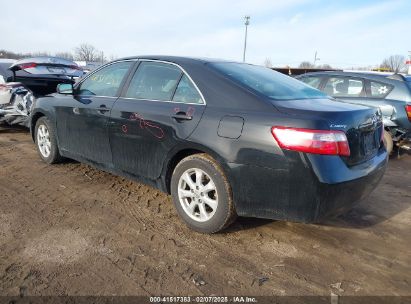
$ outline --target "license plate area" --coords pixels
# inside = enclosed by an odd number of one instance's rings
[[[49,67],[47,68],[50,73],[62,74],[66,74],[66,70],[63,68]]]
[[[368,132],[363,134],[362,139],[363,154],[366,156],[368,156],[374,153],[378,148],[378,138],[377,140],[378,135],[376,131],[371,131],[373,132]]]

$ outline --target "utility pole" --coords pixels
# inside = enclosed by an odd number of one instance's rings
[[[317,57],[317,51],[315,51],[314,64],[314,68],[316,66],[316,62],[320,60],[321,59]]]
[[[244,43],[243,58],[243,62],[245,62],[246,51],[247,41],[247,32],[248,26],[250,23],[250,16],[245,16],[244,18],[245,24],[244,22],[245,26],[245,38]]]

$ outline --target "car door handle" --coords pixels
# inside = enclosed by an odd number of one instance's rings
[[[96,109],[100,112],[105,112],[110,111],[110,109],[104,105],[102,105],[98,108]]]
[[[172,115],[172,119],[173,118],[178,121],[185,120],[192,120],[192,116],[188,116],[186,113],[182,112]]]

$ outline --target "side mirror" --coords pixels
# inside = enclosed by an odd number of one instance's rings
[[[62,94],[73,94],[73,85],[71,84],[58,84],[57,87],[57,93]]]

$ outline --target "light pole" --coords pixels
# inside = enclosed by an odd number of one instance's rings
[[[315,52],[314,63],[314,68],[316,64],[316,62],[320,60],[321,59],[317,57],[317,51]]]
[[[247,30],[248,26],[250,23],[250,16],[245,16],[244,18],[245,24],[244,22],[245,26],[245,36],[244,43],[243,58],[243,62],[245,62],[246,49],[247,43]]]

